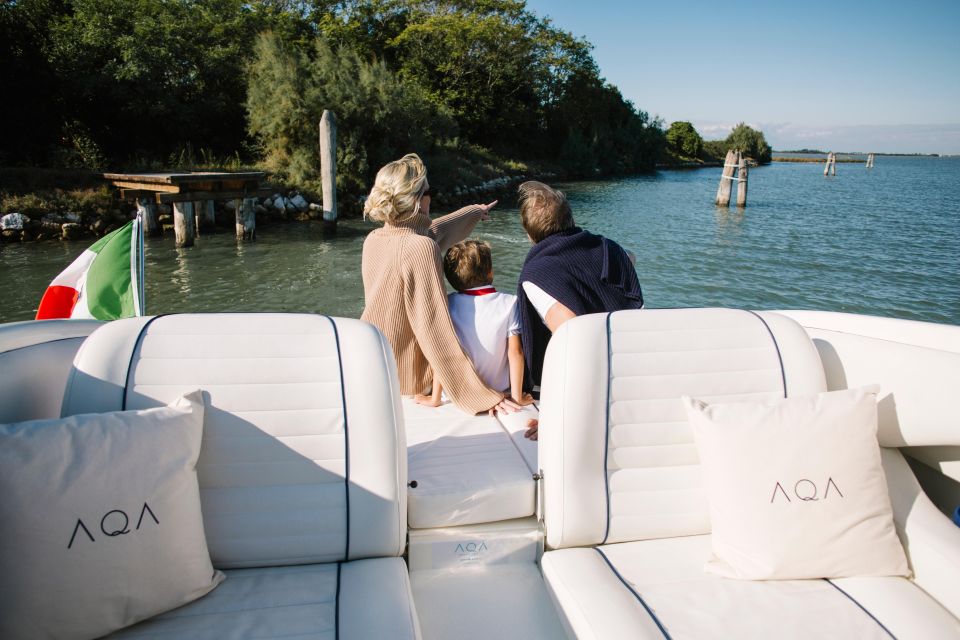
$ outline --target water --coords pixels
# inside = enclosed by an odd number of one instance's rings
[[[878,158],[872,171],[859,164],[838,164],[836,178],[824,178],[820,164],[778,163],[750,171],[748,207],[743,211],[719,209],[713,205],[720,169],[672,172],[605,182],[579,182],[565,185],[578,224],[615,239],[637,255],[637,268],[648,307],[722,306],[759,309],[798,308],[830,310],[960,324],[960,158]],[[318,223],[294,223],[259,227],[257,243],[237,244],[229,231],[202,237],[192,249],[175,249],[171,237],[146,241],[147,313],[194,311],[301,311],[358,317],[363,308],[360,263],[363,236],[375,226],[361,221],[341,221],[338,238],[325,239]],[[83,242],[0,245],[0,322],[31,319],[47,283],[89,244]],[[514,290],[522,261],[529,247],[515,209],[497,207],[492,221],[480,224],[473,235],[494,245],[495,284],[504,290]]]

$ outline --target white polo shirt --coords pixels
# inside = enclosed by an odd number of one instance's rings
[[[509,336],[520,334],[519,312],[514,295],[498,292],[490,285],[467,289],[465,293],[456,292],[448,294],[449,310],[460,342],[482,380],[491,388],[500,391],[509,391],[510,385],[507,346]]]

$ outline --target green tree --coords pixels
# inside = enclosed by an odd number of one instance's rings
[[[761,131],[755,130],[741,121],[732,131],[725,141],[726,148],[740,151],[760,164],[765,164],[771,162],[772,148],[766,141],[764,135]]]
[[[703,148],[703,139],[690,122],[682,121],[676,121],[671,124],[666,134],[666,141],[672,151],[679,155],[691,158],[699,158]]]
[[[276,34],[266,33],[258,38],[249,72],[250,79],[247,104],[250,132],[258,142],[267,167],[285,180],[319,190],[319,161],[317,151],[317,125],[325,108],[333,110],[338,122],[337,157],[339,187],[355,194],[368,188],[376,170],[385,163],[411,151],[416,151],[428,157],[437,146],[455,135],[456,127],[451,116],[431,103],[418,85],[406,83],[379,61],[367,61],[346,44],[334,49],[322,38],[317,38],[310,53],[284,43]]]

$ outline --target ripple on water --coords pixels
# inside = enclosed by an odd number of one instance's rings
[[[960,324],[960,159],[878,158],[875,170],[868,171],[861,165],[841,165],[835,178],[823,178],[821,165],[776,164],[751,170],[749,204],[745,210],[716,208],[713,204],[720,169],[660,173],[605,182],[582,182],[560,185],[568,194],[578,224],[615,239],[637,255],[637,268],[649,307],[722,306],[749,308],[809,308],[863,313]],[[337,237],[324,237],[320,223],[260,226],[257,243],[236,244],[230,232],[202,236],[194,248],[174,250],[171,237],[147,241],[147,305],[149,313],[195,311],[301,311],[358,317],[363,307],[360,265],[363,237],[376,226],[360,221],[341,221]],[[48,282],[87,246],[85,242],[0,245],[1,322],[30,319]],[[480,223],[473,235],[492,244],[496,285],[502,290],[513,291],[529,245],[514,208],[497,207],[490,222]]]

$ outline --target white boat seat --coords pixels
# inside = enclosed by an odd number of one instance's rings
[[[464,413],[448,402],[437,408],[418,406],[412,399],[404,398],[403,405],[406,429],[410,486],[408,493],[408,517],[411,528],[432,528],[500,521],[533,515],[535,507],[535,486],[533,471],[510,434],[496,418],[484,415],[472,416]],[[524,415],[536,416],[535,408]]]
[[[960,622],[913,582],[903,578],[850,578],[833,580],[769,581],[745,581],[725,579],[702,571],[710,550],[709,536],[688,536],[614,544],[591,548],[573,548],[547,552],[541,563],[550,592],[560,606],[566,625],[582,639],[653,638],[693,639],[768,638],[806,640],[810,638],[909,639],[942,640],[960,638]]]
[[[390,625],[392,637],[415,637],[415,613],[401,559],[406,540],[406,451],[396,372],[389,344],[372,325],[360,321],[307,314],[246,314],[189,314],[118,320],[102,326],[85,341],[76,357],[64,397],[63,415],[160,406],[193,389],[204,389],[206,402],[203,445],[197,467],[206,537],[214,566],[219,569],[252,569],[250,573],[235,573],[211,594],[188,607],[190,611],[243,611],[243,615],[205,615],[210,636],[229,637],[233,628],[272,629],[273,606],[289,606],[286,583],[295,576],[329,586],[340,566],[339,611],[357,613],[356,630],[366,623]],[[359,576],[389,593],[384,602],[403,603],[396,608],[371,601],[364,588],[347,588],[344,577]],[[232,576],[245,576],[246,584],[262,584],[263,593],[244,593],[241,581],[231,587]],[[313,634],[324,635],[323,616],[318,616]],[[308,568],[284,573],[276,566],[303,565]],[[376,637],[375,626],[353,636]],[[353,563],[365,558],[391,558],[357,565]],[[375,603],[376,615],[361,615]],[[156,628],[192,622],[165,622]]]
[[[0,376],[0,424],[31,420],[55,418],[60,416],[63,391],[75,355],[81,344],[102,322],[94,320],[44,320],[4,324],[0,325],[0,370],[11,374]]]
[[[349,562],[225,571],[227,579],[216,589],[204,598],[108,636],[114,640],[157,638],[188,638],[198,640],[265,638],[365,639],[370,638],[418,637],[418,623],[410,608],[410,588],[405,564],[401,558],[379,558]]]
[[[548,552],[542,557],[543,574],[567,629],[578,638],[650,637],[655,638],[875,637],[960,638],[955,597],[960,556],[960,533],[929,503],[898,450],[881,450],[897,529],[917,578],[863,578],[828,581],[755,582],[727,580],[705,574],[702,567],[709,551],[710,524],[696,450],[680,397],[688,395],[709,400],[768,399],[826,391],[825,372],[816,348],[801,325],[781,314],[720,309],[635,310],[571,319],[551,339],[544,368],[539,436]]]

